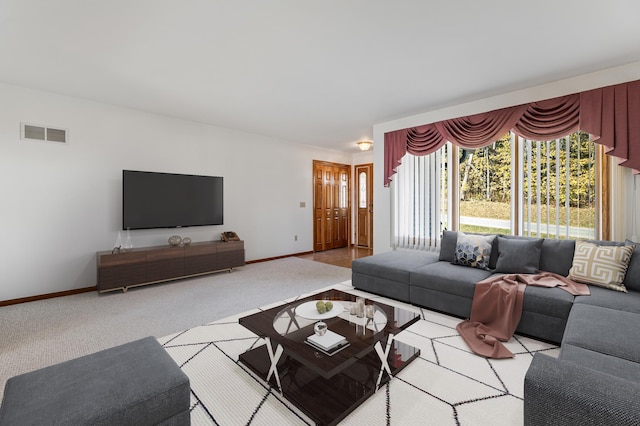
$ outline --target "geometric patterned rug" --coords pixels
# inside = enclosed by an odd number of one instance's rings
[[[421,355],[342,421],[339,425],[519,425],[523,423],[523,386],[525,374],[535,352],[542,352],[557,357],[559,347],[516,334],[506,345],[516,358],[495,360],[483,358],[471,353],[455,329],[460,319],[354,289],[348,281],[330,287],[419,313],[422,319],[397,335],[396,339],[421,349]],[[256,342],[256,336],[238,323],[239,318],[261,310],[257,309],[158,339],[170,355],[191,380],[191,425],[313,425],[312,421],[262,380],[238,362],[238,357]],[[260,309],[277,306],[284,301]]]

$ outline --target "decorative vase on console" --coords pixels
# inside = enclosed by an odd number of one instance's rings
[[[112,254],[120,253],[122,249],[122,245],[123,246],[121,233],[122,232],[118,231],[116,240],[114,246],[114,247],[112,250]]]
[[[130,230],[131,229],[127,228],[126,239],[123,247],[125,250],[134,248],[133,247],[133,246],[130,235]]]
[[[122,248],[123,244],[122,240],[121,231],[118,231],[117,236],[117,238],[114,245],[114,248]]]

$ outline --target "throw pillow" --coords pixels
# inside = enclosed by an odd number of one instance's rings
[[[577,241],[574,254],[572,266],[569,272],[568,278],[578,282],[587,283],[622,292],[627,292],[626,288],[623,283],[628,266],[630,260],[635,246],[602,246],[582,241]]]
[[[440,252],[439,256],[439,260],[444,261],[452,262],[455,257],[455,253],[457,242],[457,237],[458,233],[456,231],[452,231],[444,230],[442,235]]]
[[[495,272],[508,273],[514,273],[533,274],[537,272],[539,268],[540,258],[543,239],[510,239],[499,237],[497,239],[499,257],[498,257]]]
[[[495,235],[484,236],[480,235],[469,235],[459,232],[457,236],[457,240],[455,254],[453,264],[461,265],[481,269],[488,269],[492,248],[492,244],[496,237]]]
[[[565,277],[568,276],[572,263],[575,250],[575,240],[565,240],[546,238],[543,241],[541,251],[539,268],[538,269],[542,271],[555,273]]]

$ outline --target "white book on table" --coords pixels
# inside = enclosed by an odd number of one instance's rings
[[[307,340],[312,344],[318,347],[326,350],[330,350],[336,347],[348,343],[345,337],[330,330],[327,330],[325,334],[321,336],[314,334],[308,337]]]

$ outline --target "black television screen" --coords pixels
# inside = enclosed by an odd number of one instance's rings
[[[163,228],[212,225],[223,225],[223,178],[219,177],[163,173],[123,170],[123,229],[140,229]]]

